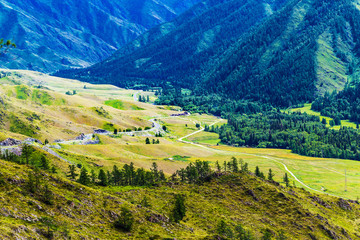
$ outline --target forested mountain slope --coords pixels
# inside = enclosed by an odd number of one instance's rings
[[[252,28],[283,5],[285,1],[222,0],[208,0],[197,5],[173,21],[159,26],[146,33],[114,54],[108,59],[87,69],[60,72],[56,75],[69,76],[93,82],[109,82],[122,86],[132,86],[139,83],[145,83],[153,85],[158,85],[168,80],[177,85],[191,88],[200,79],[204,69],[214,65],[213,61],[217,61],[218,57],[233,43]]]
[[[312,0],[266,1],[236,0],[210,1],[203,2],[204,10],[196,12],[199,8],[194,8],[172,22],[163,25],[144,35],[118,52],[107,60],[88,69],[62,72],[57,75],[95,82],[109,82],[122,86],[133,86],[140,83],[159,85],[169,82],[175,86],[189,88],[199,95],[214,93],[225,98],[258,100],[280,106],[287,106],[302,102],[311,101],[317,96],[335,89],[342,89],[348,79],[352,79],[356,77],[360,38],[359,25],[360,13],[358,3],[350,0]]]
[[[89,0],[67,0],[63,1],[55,0],[0,0],[0,21],[1,25],[0,36],[6,39],[13,39],[19,46],[1,61],[0,67],[36,70],[46,72],[50,72],[69,67],[85,67],[98,62],[109,56],[115,51],[147,30],[161,23],[171,20],[199,1],[197,0],[134,0],[130,1],[124,0],[117,1],[109,0],[103,1]]]

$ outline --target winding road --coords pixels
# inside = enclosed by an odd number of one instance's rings
[[[285,171],[289,173],[295,180],[297,182],[307,189],[320,193],[325,194],[336,197],[341,198],[341,197],[336,195],[324,192],[320,190],[315,189],[309,186],[300,180],[293,172],[289,170],[288,166],[279,160],[283,160],[284,159],[267,156],[255,154],[243,153],[236,152],[236,154],[238,154],[252,156],[263,158],[268,160],[273,161],[283,166]],[[185,136],[178,139],[178,141],[183,143],[190,144],[209,149],[222,152],[230,152],[228,151],[213,148],[206,145],[202,145],[197,143],[183,140],[189,137],[197,134],[205,130],[206,129],[202,128],[201,129]],[[222,119],[211,124],[210,126],[214,125],[224,120]]]

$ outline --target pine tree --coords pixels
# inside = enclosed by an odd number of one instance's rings
[[[274,173],[273,175],[272,169],[269,169],[268,178],[269,181],[273,181]]]
[[[289,186],[289,181],[290,183],[288,176],[286,172],[283,179],[284,180],[284,184],[285,183],[288,188]]]
[[[53,197],[54,197],[52,192],[50,191],[49,186],[48,184],[45,184],[44,188],[43,192],[44,190],[43,197],[43,201],[45,204],[52,205],[53,203]]]
[[[27,166],[29,163],[30,156],[33,151],[33,149],[30,145],[26,144],[25,143],[22,147],[22,155],[25,159]]]
[[[150,141],[149,137],[148,139],[147,137],[145,142],[147,143],[145,144],[151,144]]]
[[[44,170],[49,170],[50,168],[49,161],[43,154],[40,158],[40,168]]]
[[[80,175],[78,181],[80,183],[84,185],[89,185],[90,183],[90,178],[87,170],[84,166],[81,170]]]
[[[69,171],[68,175],[67,175],[70,179],[75,180],[78,175],[76,172],[76,166],[74,165],[69,165]]]
[[[261,174],[260,170],[258,166],[256,166],[255,172],[255,176],[260,177],[261,175]]]
[[[219,173],[221,172],[221,167],[218,161],[216,161],[216,168]]]
[[[100,169],[99,175],[98,177],[100,181],[99,185],[100,184],[102,186],[107,186],[108,184],[108,179],[106,174],[104,170],[102,169]]]
[[[121,209],[121,212],[119,217],[115,222],[114,224],[115,228],[122,230],[126,232],[129,232],[132,228],[134,222],[134,218],[132,213],[127,207],[123,206]]]
[[[186,214],[185,197],[184,195],[178,194],[174,197],[175,199],[174,206],[171,214],[172,218],[173,221],[177,223],[178,223],[184,218]]]
[[[238,160],[234,157],[232,157],[232,171],[236,173],[237,172],[239,171]]]

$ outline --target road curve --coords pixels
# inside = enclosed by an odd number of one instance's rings
[[[240,154],[244,155],[260,157],[269,160],[276,162],[284,167],[285,171],[289,173],[295,180],[296,181],[303,186],[308,189],[316,192],[329,195],[335,197],[342,198],[344,198],[333,194],[327,193],[320,190],[315,189],[307,185],[299,179],[296,176],[292,171],[290,171],[286,164],[283,163],[279,161],[279,159],[273,157],[260,155],[257,154],[241,153]],[[201,132],[205,130],[202,127],[201,129],[185,136],[178,139],[178,141],[182,142],[183,143],[190,144],[213,150],[225,152],[221,150],[209,147],[205,145],[198,144],[193,142],[183,140],[191,136]],[[215,122],[210,125],[211,126],[223,120],[223,119],[220,120]],[[235,153],[239,154],[239,151]],[[225,151],[226,152],[230,152],[229,151]]]

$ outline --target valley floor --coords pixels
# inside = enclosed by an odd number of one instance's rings
[[[275,174],[275,180],[281,182],[285,171],[289,174],[292,184],[314,192],[319,192],[350,199],[357,199],[360,195],[358,189],[360,185],[360,162],[347,160],[312,158],[292,154],[290,150],[274,149],[242,148],[220,145],[217,134],[202,131],[204,125],[216,124],[221,125],[227,121],[212,116],[195,114],[191,115],[173,116],[181,113],[178,108],[167,106],[156,106],[151,103],[155,100],[154,92],[146,92],[121,89],[108,85],[94,85],[77,81],[52,77],[42,74],[26,71],[12,71],[2,70],[3,74],[8,75],[0,80],[6,106],[3,111],[11,112],[24,122],[39,128],[34,137],[44,141],[48,139],[51,145],[57,146],[51,149],[68,161],[76,164],[80,164],[88,168],[97,170],[101,167],[111,170],[114,164],[120,166],[134,161],[135,166],[149,169],[154,161],[169,175],[190,162],[198,159],[208,161],[214,166],[216,161],[222,162],[230,160],[233,156],[248,162],[252,172],[257,165],[265,174],[271,168]],[[110,133],[106,135],[97,135],[100,144],[80,145],[73,140],[82,133],[90,137],[95,129],[106,129]],[[1,139],[12,137],[22,140],[28,137],[10,130],[11,126],[5,124]],[[41,98],[34,97],[35,87],[40,86],[43,93],[48,93],[51,103],[41,102]],[[64,176],[67,171],[67,163],[59,163],[58,167],[62,170],[60,174]],[[136,101],[139,96],[149,96],[149,104]],[[145,144],[146,137],[152,140],[159,140],[161,144]],[[130,129],[127,133],[111,134],[115,128],[123,130]],[[29,86],[25,90],[26,99],[22,97],[20,86]],[[33,114],[38,115],[40,120],[28,118]],[[64,94],[69,91],[77,93],[73,95]],[[155,137],[155,133],[161,133],[163,137]],[[345,169],[347,183],[345,192]],[[57,139],[61,139],[60,143],[53,143]],[[200,124],[200,128],[196,128],[196,123]],[[166,125],[166,132],[161,128]],[[133,127],[142,129],[135,131]]]

